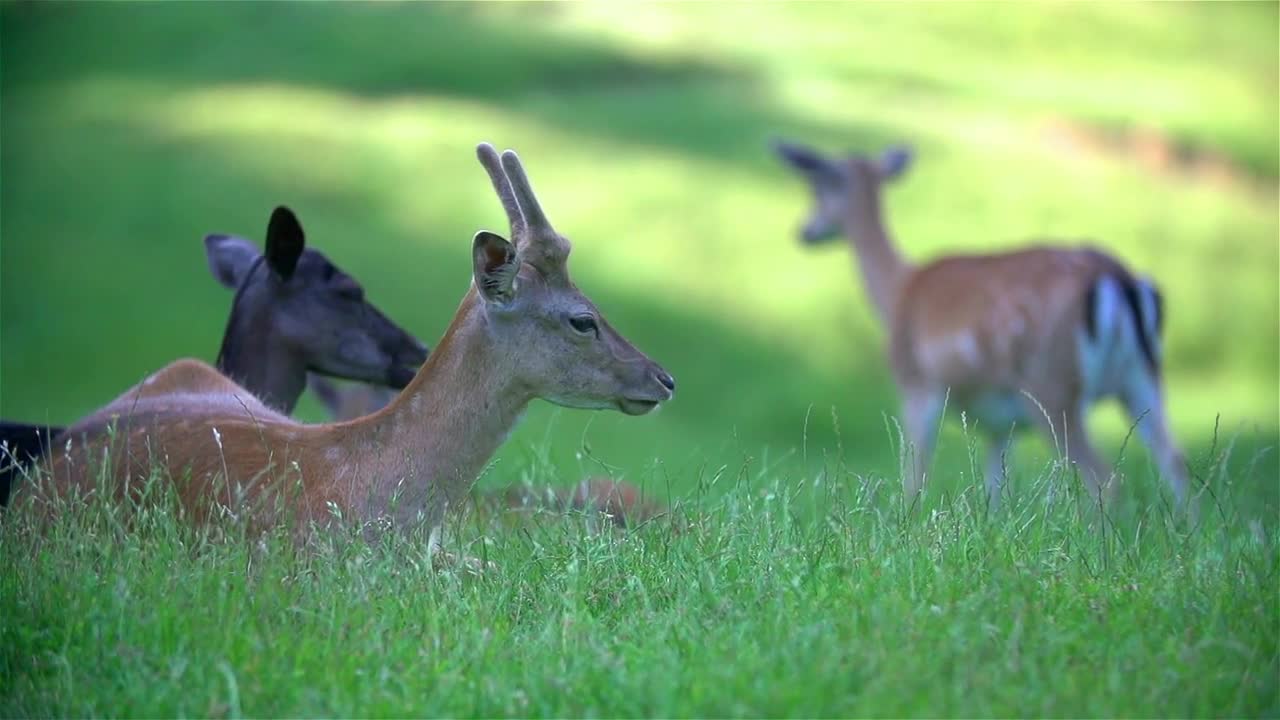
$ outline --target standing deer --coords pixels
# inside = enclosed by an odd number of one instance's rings
[[[564,406],[645,414],[673,396],[674,378],[611,328],[590,301],[573,285],[568,273],[569,242],[551,227],[514,151],[500,155],[486,142],[476,151],[508,216],[514,245],[493,232],[478,231],[472,243],[473,281],[443,338],[402,393],[381,411],[351,421],[316,425],[300,424],[277,412],[203,362],[187,359],[173,363],[62,433],[69,443],[46,462],[48,483],[32,490],[30,500],[40,511],[53,512],[52,497],[94,486],[93,462],[105,460],[120,493],[134,493],[154,469],[173,484],[188,519],[199,524],[220,506],[229,508],[253,528],[262,529],[289,520],[301,535],[337,514],[359,522],[383,520],[400,527],[422,522],[431,531],[431,551],[436,551],[447,509],[460,501],[531,401],[539,397]],[[139,392],[157,383],[171,390],[159,395]]]
[[[271,408],[283,414],[291,413],[304,389],[309,372],[321,372],[348,379],[376,383],[398,389],[407,385],[427,356],[427,348],[368,302],[359,283],[317,250],[306,248],[304,231],[293,212],[284,206],[274,209],[268,225],[264,254],[260,254],[253,242],[237,236],[211,233],[204,240],[209,267],[215,278],[235,292],[215,367]],[[0,421],[0,440],[7,443],[10,465],[0,471],[0,507],[7,503],[13,474],[19,466],[44,455],[51,440],[66,429]],[[175,390],[159,381],[139,387],[142,394],[161,395]]]
[[[912,157],[908,148],[894,147],[875,157],[854,154],[843,158],[827,158],[812,148],[778,141],[774,150],[809,184],[816,205],[799,234],[805,244],[815,245],[843,235],[850,241],[868,295],[889,336],[889,362],[901,395],[905,434],[915,452],[904,452],[904,488],[907,502],[913,501],[923,484],[945,404],[964,411],[986,437],[985,485],[992,503],[999,503],[1004,474],[1003,455],[1015,429],[1032,424],[1050,437],[1068,460],[1077,463],[1086,486],[1100,501],[1110,492],[1110,467],[1097,455],[1085,431],[1087,409],[1101,398],[1118,397],[1134,420],[1179,503],[1186,501],[1188,480],[1184,457],[1169,433],[1160,373],[1162,308],[1160,295],[1151,282],[1135,278],[1118,260],[1094,248],[1042,246],[998,254],[944,257],[918,266],[901,257],[884,222],[881,195],[883,184],[903,174]]]

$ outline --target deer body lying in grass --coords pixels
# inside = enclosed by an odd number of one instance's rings
[[[458,504],[531,401],[540,397],[564,406],[645,414],[673,396],[674,379],[612,329],[588,299],[570,282],[567,265],[570,243],[552,228],[539,204],[516,154],[483,144],[476,150],[507,213],[514,243],[484,230],[473,237],[473,281],[446,333],[404,391],[381,411],[352,421],[315,425],[302,425],[265,405],[207,364],[180,359],[143,383],[176,381],[174,392],[137,398],[132,390],[68,429],[71,446],[57,449],[46,465],[48,481],[30,491],[30,501],[49,512],[54,497],[94,488],[93,461],[104,461],[121,495],[132,492],[155,468],[175,489],[188,519],[199,524],[223,505],[255,529],[287,521],[301,534],[338,516],[359,522],[386,521],[401,527],[423,523],[437,539],[448,508]]]
[[[602,476],[593,476],[585,479],[572,486],[532,486],[520,484],[498,493],[477,493],[477,500],[484,506],[494,505],[520,511],[544,509],[562,511],[600,513],[617,528],[639,524],[667,513],[667,508],[658,503],[645,500],[640,489],[629,483]],[[326,408],[333,420],[349,420],[378,411],[395,397],[395,392],[386,388],[365,384],[352,384],[341,386],[323,377],[313,375],[308,378],[308,386]]]
[[[248,393],[278,413],[291,413],[305,387],[308,373],[320,373],[402,389],[427,357],[427,347],[368,302],[359,283],[318,251],[306,247],[303,229],[291,210],[277,206],[269,221],[263,255],[249,239],[214,233],[203,240],[211,273],[223,284],[235,292],[215,367],[225,378],[215,378],[195,366],[181,365],[155,374],[116,400],[115,406],[151,396],[224,391],[226,377],[238,381],[237,394]],[[23,463],[43,456],[64,437],[65,428],[4,422],[0,428],[0,440],[6,441],[13,460]],[[13,467],[0,472],[0,506],[8,500]]]
[[[1004,475],[1003,456],[1016,428],[1039,428],[1063,455],[1077,464],[1086,487],[1100,500],[1110,494],[1110,466],[1099,457],[1087,435],[1085,421],[1088,408],[1100,399],[1117,396],[1135,422],[1178,502],[1186,501],[1188,480],[1184,457],[1170,435],[1161,381],[1161,297],[1152,283],[1135,277],[1114,257],[1090,247],[1040,246],[998,254],[943,257],[917,266],[899,254],[883,218],[882,185],[905,171],[911,156],[905,148],[893,148],[878,157],[829,158],[805,146],[780,141],[775,148],[782,158],[809,183],[816,207],[800,233],[805,244],[817,244],[844,235],[850,242],[875,312],[888,331],[890,368],[901,395],[904,433],[913,450],[904,452],[904,490],[909,503],[923,486],[944,405],[964,411],[986,438],[985,484],[992,502],[999,502]]]

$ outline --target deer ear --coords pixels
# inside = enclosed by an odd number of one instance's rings
[[[280,205],[273,212],[268,225],[265,252],[268,265],[285,281],[290,278],[305,247],[305,239],[302,227],[293,212],[286,207]]]
[[[878,172],[882,180],[886,181],[895,179],[908,169],[913,159],[914,152],[909,146],[900,145],[888,148],[881,155],[876,164]]]
[[[792,142],[779,139],[774,139],[771,144],[776,154],[783,160],[796,169],[806,173],[821,173],[827,169],[828,161],[812,148]]]
[[[515,289],[515,281],[519,267],[519,262],[514,248],[507,240],[496,234],[486,231],[479,231],[473,238],[473,272],[475,285],[482,298],[487,302],[502,305],[509,303],[514,297]]]
[[[208,265],[213,276],[227,288],[237,289],[243,281],[247,273],[259,256],[259,250],[252,242],[240,237],[212,233],[204,238]]]

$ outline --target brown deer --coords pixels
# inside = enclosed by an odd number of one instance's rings
[[[50,496],[94,488],[93,462],[105,462],[120,493],[133,492],[155,470],[174,486],[188,519],[199,524],[223,506],[256,529],[287,521],[301,534],[337,515],[374,527],[382,522],[401,527],[421,523],[431,530],[433,552],[448,508],[458,504],[531,401],[539,397],[569,407],[618,410],[631,415],[646,414],[674,395],[674,378],[616,333],[570,279],[567,266],[570,243],[554,230],[540,206],[517,155],[509,149],[500,156],[487,142],[476,151],[508,216],[514,245],[493,232],[481,231],[473,239],[473,281],[443,338],[403,392],[381,411],[347,422],[305,426],[275,411],[205,363],[188,359],[173,363],[67,430],[68,443],[46,464],[48,481],[31,492],[31,500],[47,512]],[[173,390],[161,395],[139,394],[141,389],[158,383]]]
[[[815,245],[843,235],[849,240],[870,299],[889,336],[888,360],[901,395],[905,435],[914,451],[904,451],[904,490],[909,503],[922,488],[944,405],[964,411],[987,439],[986,485],[991,502],[999,503],[1004,474],[1004,452],[1015,429],[1031,425],[1047,434],[1067,459],[1076,463],[1088,488],[1099,500],[1110,494],[1110,467],[1098,456],[1085,431],[1086,410],[1099,399],[1118,397],[1132,417],[1179,503],[1186,501],[1188,480],[1184,456],[1170,436],[1161,383],[1161,297],[1152,282],[1134,277],[1117,259],[1090,247],[1039,246],[1000,254],[946,256],[918,266],[901,257],[884,222],[881,186],[902,174],[912,158],[909,149],[895,146],[876,157],[855,154],[833,159],[805,146],[778,141],[774,150],[809,183],[816,206],[799,233],[803,243]]]
[[[279,413],[290,414],[303,391],[309,371],[404,388],[427,357],[427,348],[366,300],[360,284],[321,253],[306,247],[304,231],[293,212],[284,206],[274,209],[267,227],[265,253],[260,253],[252,241],[236,236],[211,233],[204,240],[209,267],[216,279],[235,291],[216,364],[217,369]],[[6,442],[8,466],[0,471],[0,506],[7,504],[14,467],[45,455],[50,441],[66,429],[3,421],[0,425],[0,441]],[[169,393],[175,389],[157,381],[141,387],[141,395]]]

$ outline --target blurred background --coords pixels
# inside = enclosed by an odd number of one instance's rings
[[[261,242],[271,207],[286,203],[299,213],[311,243],[364,283],[373,303],[433,346],[470,282],[470,237],[481,227],[506,232],[505,218],[472,151],[481,139],[519,150],[552,221],[574,241],[573,274],[616,327],[677,376],[676,401],[643,419],[535,405],[481,483],[495,487],[524,479],[564,482],[604,469],[664,495],[684,496],[717,472],[742,482],[800,481],[837,462],[862,476],[897,475],[887,418],[898,406],[883,354],[884,341],[844,243],[805,249],[794,232],[810,205],[807,190],[766,148],[770,137],[785,136],[829,150],[876,150],[895,140],[916,145],[916,164],[886,195],[888,219],[905,254],[914,259],[1016,247],[1037,239],[1091,240],[1160,283],[1166,298],[1167,384],[1175,432],[1199,472],[1230,448],[1230,481],[1272,513],[1277,505],[1278,285],[1277,4],[541,4],[47,3],[0,4],[0,416],[66,425],[178,356],[214,360],[232,295],[209,277],[201,239],[207,232],[234,232]],[[973,483],[965,439],[954,421],[942,437],[935,477],[954,488]],[[1096,411],[1093,432],[1110,458],[1118,453],[1128,427],[1117,407]],[[1130,447],[1124,464],[1141,479],[1125,494],[1152,498],[1157,488],[1145,448]],[[1046,443],[1028,438],[1017,449],[1019,471],[1032,474],[1049,457]],[[301,416],[319,421],[320,405],[307,396]]]

